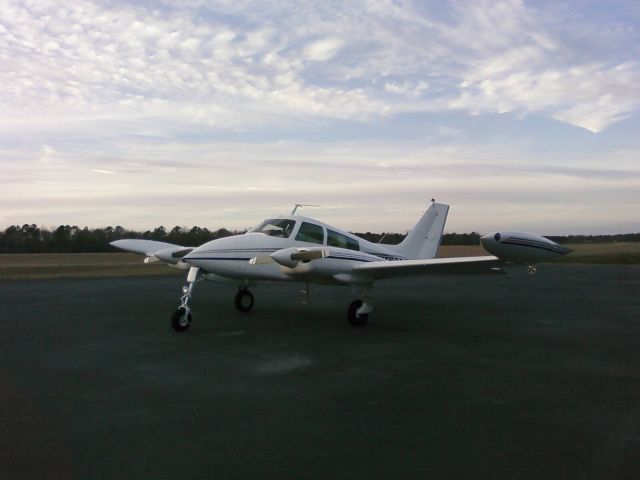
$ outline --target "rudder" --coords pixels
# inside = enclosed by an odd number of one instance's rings
[[[446,221],[449,208],[449,205],[441,204],[433,202],[404,240],[399,244],[391,247],[396,253],[408,259],[430,259],[435,258],[440,245],[442,235]]]

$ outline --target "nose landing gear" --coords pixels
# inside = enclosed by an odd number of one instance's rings
[[[181,306],[173,313],[171,320],[171,324],[175,331],[181,332],[185,331],[190,327],[192,320],[192,314],[188,306]]]
[[[198,276],[199,268],[197,267],[191,267],[187,277],[187,285],[183,286],[183,294],[181,298],[181,304],[173,314],[171,320],[171,325],[173,329],[179,332],[184,332],[190,327],[192,320],[192,314],[188,303],[191,298],[194,286]]]

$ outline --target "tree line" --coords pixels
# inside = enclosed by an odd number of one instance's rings
[[[234,231],[223,228],[214,231],[196,226],[189,228],[178,226],[168,229],[162,226],[144,232],[126,229],[120,226],[100,228],[95,228],[61,225],[53,230],[41,228],[34,224],[12,225],[0,233],[0,253],[73,253],[112,252],[117,251],[108,243],[125,238],[133,238],[154,240],[188,246],[197,246],[214,239],[243,233],[246,231]],[[640,233],[631,234],[548,236],[551,240],[562,243],[640,242]],[[480,234],[473,232],[471,233],[448,233],[443,235],[442,245],[479,245]],[[402,241],[407,234],[395,233],[382,234],[367,232],[354,234],[374,243],[396,244]]]
[[[628,233],[624,234],[591,235],[577,235],[555,236],[548,235],[547,238],[558,243],[571,244],[607,243],[624,242],[640,242],[640,233]]]
[[[189,229],[180,226],[176,226],[169,230],[162,226],[142,232],[126,229],[121,226],[91,229],[87,227],[81,228],[77,226],[61,225],[53,230],[41,228],[34,224],[12,225],[0,233],[0,253],[77,253],[110,252],[117,251],[109,243],[113,241],[126,238],[147,239],[189,246],[197,246],[211,240],[237,234],[242,232],[228,230],[223,228],[213,231],[195,226]]]

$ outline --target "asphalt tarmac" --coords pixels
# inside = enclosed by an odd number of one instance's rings
[[[346,321],[346,306],[353,299],[349,288],[311,287],[311,305],[303,305],[299,285],[260,285],[252,290],[257,302],[250,315],[234,311],[232,286],[198,283],[193,303],[194,323],[186,334],[172,331],[168,319],[177,305],[182,279],[174,277],[98,278],[0,282],[0,478],[143,478],[164,479],[403,478],[580,479],[640,478],[640,266],[541,265],[537,275],[424,277],[379,283],[375,290],[375,308],[367,328],[353,329]]]

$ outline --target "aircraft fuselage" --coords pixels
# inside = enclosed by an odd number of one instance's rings
[[[321,222],[304,217],[296,216],[292,217],[267,220],[246,234],[218,239],[208,242],[197,248],[182,259],[187,264],[198,267],[205,272],[230,279],[270,281],[317,281],[321,283],[344,283],[341,276],[351,273],[354,264],[385,260],[400,260],[404,258],[392,252],[383,245],[377,245]],[[312,262],[304,261],[286,262],[273,261],[250,263],[251,259],[264,259],[279,251],[284,251],[291,248],[309,250],[323,250],[326,256]]]

